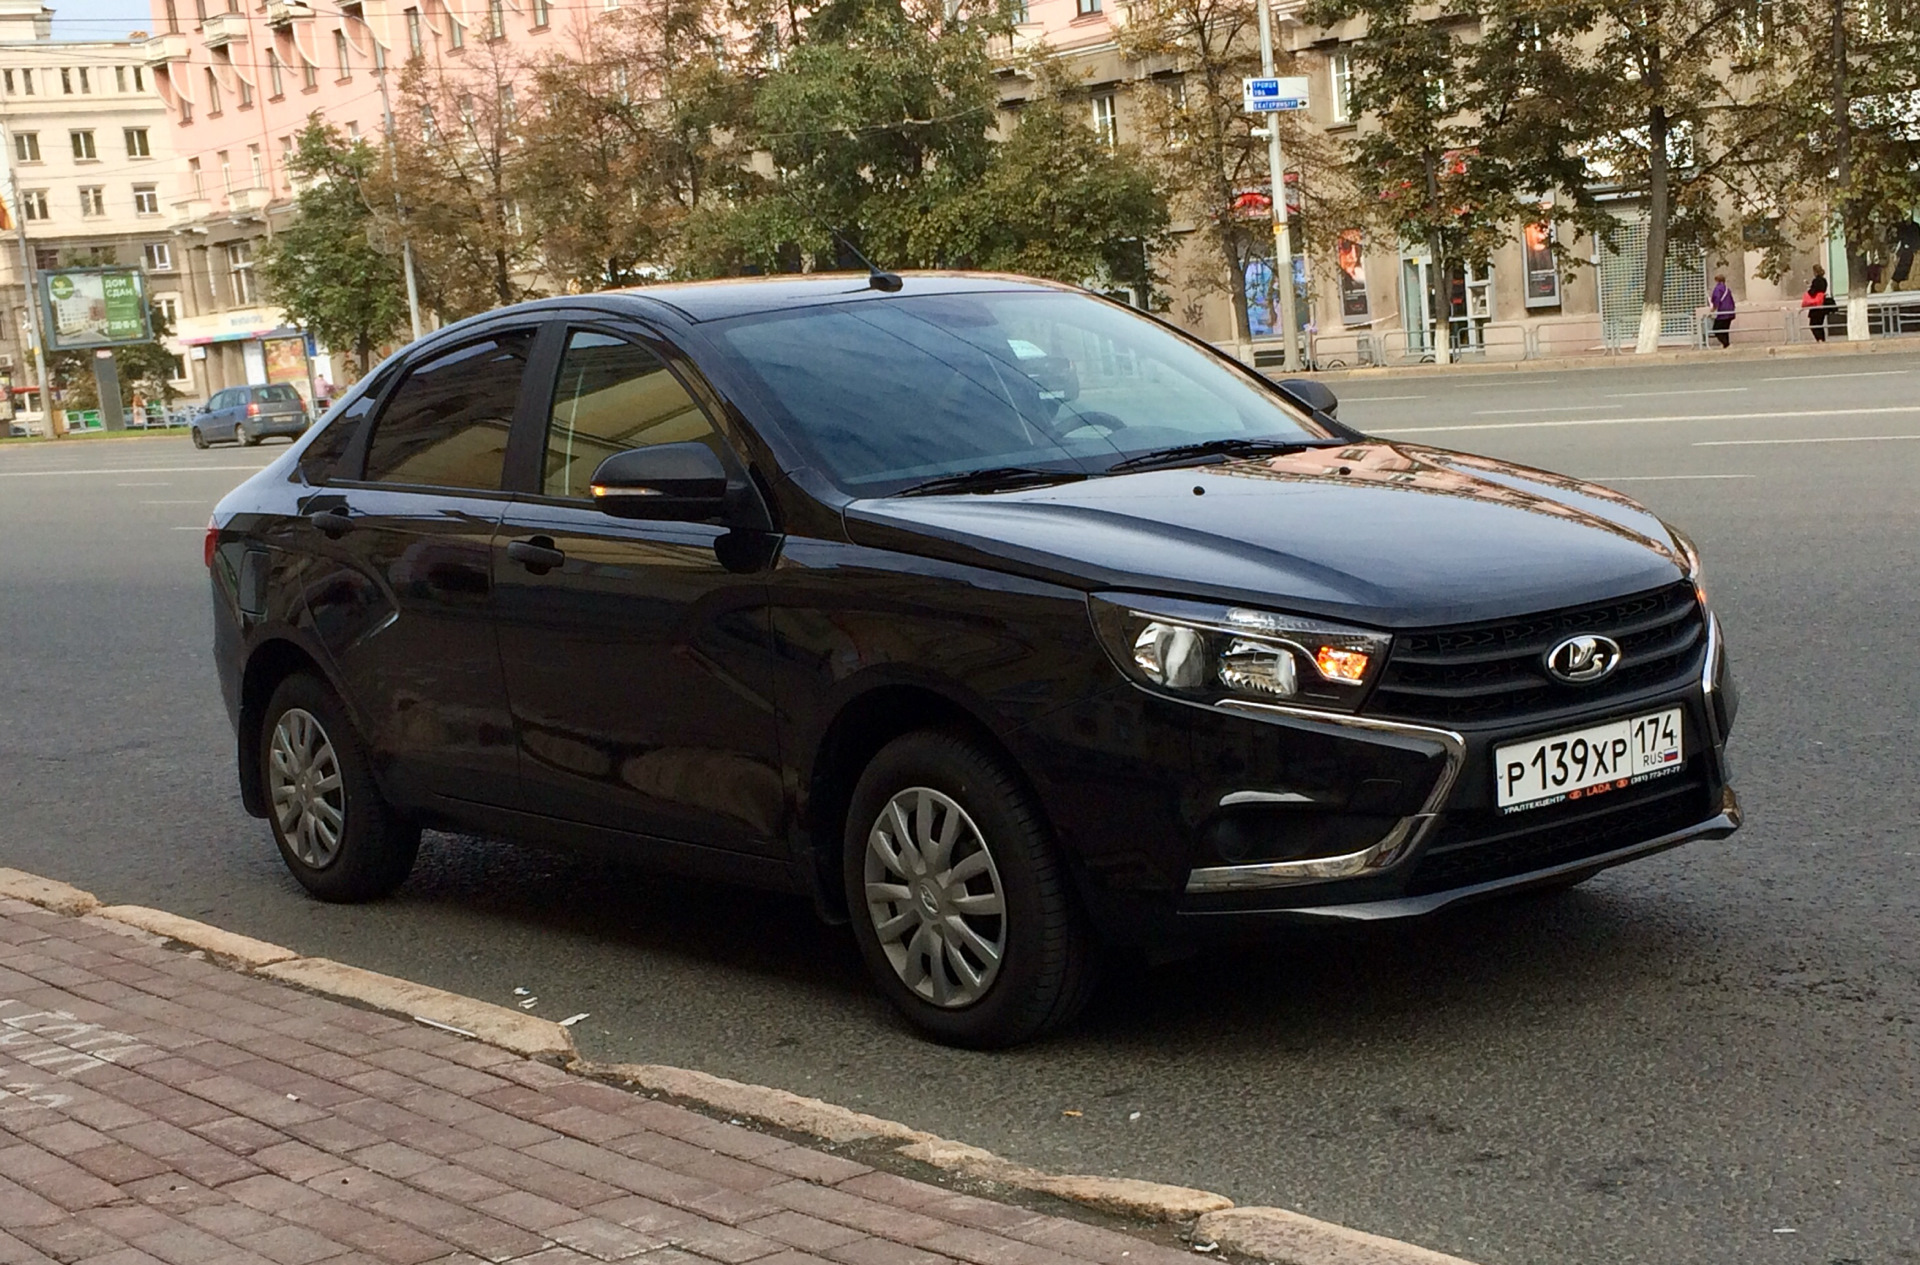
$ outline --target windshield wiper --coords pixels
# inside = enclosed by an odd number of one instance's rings
[[[1181,445],[1147,452],[1123,459],[1107,467],[1106,474],[1176,466],[1213,456],[1228,457],[1281,455],[1312,448],[1339,446],[1341,441],[1290,441],[1274,439],[1225,438],[1216,440]]]
[[[1085,480],[1086,473],[1073,470],[1055,470],[1014,466],[982,469],[936,478],[908,486],[892,495],[907,496],[946,493],[991,492]]]

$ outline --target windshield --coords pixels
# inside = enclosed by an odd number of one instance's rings
[[[1315,443],[1329,433],[1256,382],[1158,324],[1117,306],[1074,293],[1015,291],[868,300],[735,320],[721,325],[719,336],[822,471],[855,496],[883,495],[932,480],[978,471],[1019,468],[1098,474],[1126,458],[1176,446],[1243,440]]]

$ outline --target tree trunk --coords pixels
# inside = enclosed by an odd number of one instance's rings
[[[1648,354],[1658,350],[1663,316],[1665,264],[1666,260],[1669,210],[1669,188],[1668,123],[1663,106],[1656,101],[1649,110],[1649,216],[1642,316],[1636,344],[1636,354]],[[1659,83],[1655,80],[1649,86],[1657,93]]]
[[[1831,29],[1833,68],[1832,107],[1835,129],[1835,186],[1837,194],[1833,210],[1840,227],[1847,266],[1848,289],[1846,298],[1848,341],[1866,341],[1869,337],[1864,255],[1857,246],[1850,208],[1851,194],[1851,110],[1845,0],[1832,0]]]

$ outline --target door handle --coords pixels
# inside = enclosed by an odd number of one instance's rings
[[[337,539],[352,529],[354,524],[345,507],[341,506],[334,509],[308,514],[308,521],[323,534],[333,539]]]
[[[567,557],[563,551],[555,547],[552,538],[544,536],[536,536],[529,539],[512,541],[507,546],[507,557],[520,563],[530,572],[536,575],[542,575],[553,569],[564,565]]]

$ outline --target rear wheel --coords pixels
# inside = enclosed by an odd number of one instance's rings
[[[196,426],[191,429],[190,436],[193,444],[196,449],[204,450],[209,448],[208,442],[199,428]]]
[[[967,738],[946,732],[919,732],[902,737],[878,752],[863,774],[852,797],[844,843],[844,879],[856,937],[874,980],[892,1003],[921,1030],[944,1043],[985,1048],[1014,1045],[1068,1022],[1086,1001],[1094,978],[1095,954],[1038,807],[1016,777]]]
[[[253,432],[243,424],[236,429],[236,438],[245,446],[257,446],[261,441],[261,437]]]
[[[286,866],[312,895],[331,902],[359,902],[387,895],[403,882],[415,862],[420,838],[418,826],[405,820],[386,803],[373,778],[365,748],[333,691],[312,675],[296,674],[282,682],[270,700],[262,728],[258,757],[271,828]]]

